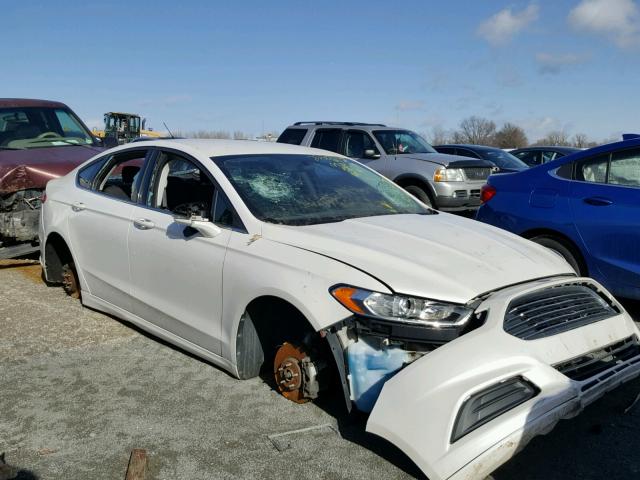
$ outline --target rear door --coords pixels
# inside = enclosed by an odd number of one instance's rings
[[[92,295],[126,310],[130,310],[130,287],[129,264],[127,250],[127,238],[141,177],[140,173],[149,151],[148,149],[134,149],[107,156],[81,170],[78,177],[78,188],[74,189],[68,222],[71,245],[79,274],[83,277]]]
[[[169,150],[159,153],[145,181],[145,197],[133,211],[129,236],[129,245],[134,313],[153,324],[213,353],[220,354],[220,323],[222,308],[222,275],[225,256],[235,216],[222,191],[218,189],[210,173],[197,160]],[[221,232],[213,238],[206,238],[192,228],[175,222],[174,215],[187,216],[196,214],[221,226]]]
[[[640,149],[630,149],[587,159],[577,163],[575,170],[575,179],[571,187],[571,203],[574,222],[586,248],[592,257],[611,290],[622,296],[640,296]]]

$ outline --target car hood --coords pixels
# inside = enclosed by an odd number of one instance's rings
[[[0,195],[6,195],[23,189],[43,189],[48,181],[66,174],[88,159],[104,150],[104,148],[84,146],[58,146],[56,147],[19,150],[0,150]]]
[[[398,155],[398,157],[432,162],[444,166],[450,166],[459,168],[470,167],[493,167],[492,163],[485,160],[455,155],[436,153],[423,153],[409,154]]]
[[[264,223],[263,238],[314,252],[350,265],[369,274],[383,283],[395,292],[463,304],[482,294],[507,286],[539,278],[565,274],[575,275],[570,266],[558,255],[545,248],[507,232],[472,220],[447,214],[439,213],[435,215],[392,215],[352,219],[340,222],[306,226],[286,226]]]

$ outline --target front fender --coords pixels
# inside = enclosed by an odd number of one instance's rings
[[[301,312],[316,331],[326,328],[352,315],[329,294],[330,287],[340,283],[387,293],[391,293],[385,285],[362,271],[328,257],[295,247],[265,239],[259,236],[234,232],[230,239],[224,265],[222,330],[223,357],[235,363],[236,347],[235,340],[241,318],[247,306],[254,299],[265,296],[274,296],[289,302]]]

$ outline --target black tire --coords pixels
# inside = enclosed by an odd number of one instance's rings
[[[428,206],[432,208],[436,209],[435,202],[431,198],[429,194],[422,187],[415,185],[409,185],[404,187],[406,191],[407,191],[417,198],[422,202]]]
[[[548,236],[537,236],[530,239],[532,241],[550,249],[556,252],[565,258],[565,259],[578,275],[585,276],[587,273],[582,261],[572,246],[568,245],[567,242]]]

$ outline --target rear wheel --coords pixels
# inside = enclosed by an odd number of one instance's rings
[[[422,187],[415,185],[409,185],[404,187],[406,191],[407,191],[417,198],[422,202],[428,206],[432,208],[437,208],[429,195]]]
[[[561,255],[569,264],[577,274],[583,276],[587,274],[586,269],[582,264],[581,260],[575,252],[573,248],[562,241],[548,236],[539,236],[531,238],[531,241],[535,242],[552,250]]]

